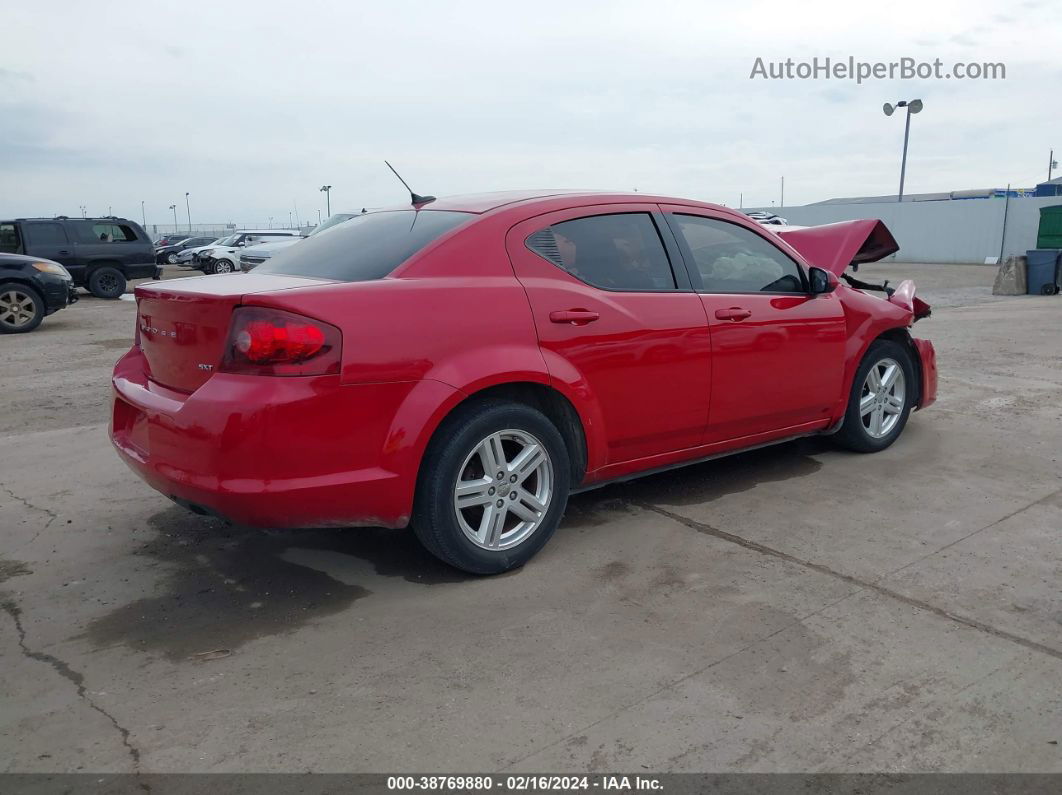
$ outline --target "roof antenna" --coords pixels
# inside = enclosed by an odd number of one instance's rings
[[[428,195],[426,196],[422,196],[414,192],[388,161],[384,160],[386,165],[390,169],[409,192],[411,196],[411,204],[416,205],[425,204],[436,200],[436,197]]]

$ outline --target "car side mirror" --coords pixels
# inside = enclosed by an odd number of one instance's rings
[[[811,267],[808,272],[810,287],[810,293],[813,295],[825,294],[833,292],[839,284],[839,280],[837,276],[831,272],[818,267]]]

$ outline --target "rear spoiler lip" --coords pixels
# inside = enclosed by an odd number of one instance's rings
[[[894,237],[882,221],[875,219],[862,219],[796,229],[780,228],[772,231],[801,254],[809,264],[829,271],[839,276],[849,267],[863,263],[876,261],[899,251],[899,246]]]

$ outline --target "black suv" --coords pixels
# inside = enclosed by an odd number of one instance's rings
[[[0,220],[0,253],[26,254],[59,262],[69,271],[76,285],[87,287],[92,294],[100,298],[118,298],[125,290],[127,280],[157,276],[153,244],[140,225],[127,219],[112,217],[80,219],[60,216],[55,218],[22,218],[9,221]]]

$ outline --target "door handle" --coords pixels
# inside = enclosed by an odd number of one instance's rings
[[[60,250],[59,249],[58,254],[62,256],[67,256],[71,253],[67,250]]]
[[[598,312],[580,309],[573,309],[562,311],[554,311],[549,314],[549,318],[551,322],[561,324],[568,323],[574,325],[583,325],[598,320],[600,316]]]
[[[739,321],[747,318],[751,316],[751,311],[740,307],[732,307],[725,309],[720,309],[715,311],[715,318],[722,320],[728,320]]]

